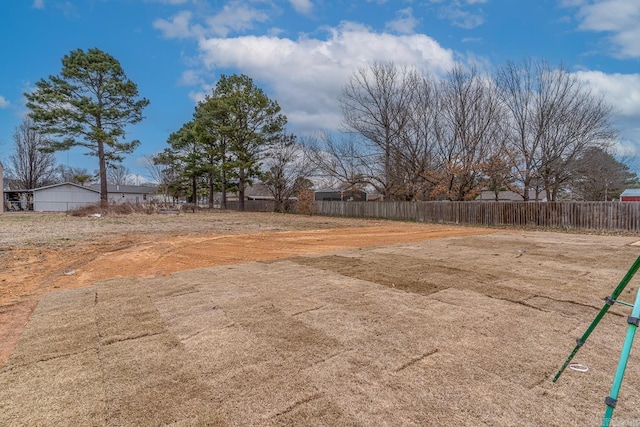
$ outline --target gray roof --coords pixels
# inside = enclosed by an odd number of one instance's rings
[[[107,187],[107,193],[118,193],[141,194],[155,194],[158,189],[154,186],[148,186],[126,185],[116,185],[109,184]],[[91,188],[97,191],[100,191],[100,184],[91,184]]]
[[[314,193],[345,193],[358,192],[365,193],[367,192],[363,190],[351,189],[320,189],[318,190],[314,190]]]
[[[65,182],[63,183],[55,184],[47,186],[36,188],[29,191],[38,191],[62,186],[66,186],[70,185],[79,188],[89,191],[93,192],[97,192],[99,193],[100,192],[92,188],[73,183],[69,182]]]

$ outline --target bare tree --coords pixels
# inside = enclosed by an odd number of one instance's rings
[[[307,137],[303,144],[309,160],[324,180],[334,182],[343,189],[357,189],[370,183],[369,178],[374,175],[371,171],[371,165],[367,163],[367,157],[363,152],[363,148],[351,137],[336,139],[327,132],[313,137]]]
[[[423,77],[413,72],[406,81],[411,87],[414,92],[412,96],[408,113],[409,122],[400,132],[400,141],[394,152],[395,173],[402,181],[402,187],[397,190],[406,200],[424,200],[429,198],[435,187],[435,172],[439,166],[436,153],[441,107],[441,102],[438,82],[429,76]]]
[[[520,64],[509,61],[497,71],[495,80],[501,100],[506,109],[504,125],[506,133],[506,151],[510,156],[510,160],[515,172],[515,178],[521,185],[521,193],[524,200],[528,202],[529,190],[540,166],[540,149],[542,134],[542,128],[541,118],[537,113],[536,105],[540,92],[536,85],[537,65],[531,60],[527,59]]]
[[[551,95],[544,97],[543,111],[547,114],[546,126],[541,141],[541,151],[542,159],[539,173],[546,191],[548,200],[556,200],[563,184],[571,178],[573,162],[587,150],[591,148],[608,148],[616,134],[611,124],[611,107],[606,104],[602,97],[594,97],[588,87],[574,76],[569,74],[564,68],[560,67],[554,70],[549,70],[544,74],[545,80],[545,91]]]
[[[616,134],[611,125],[611,109],[603,100],[592,95],[588,88],[562,66],[554,68],[544,61],[525,60],[520,64],[509,62],[498,70],[495,78],[499,95],[508,113],[504,127],[508,132],[507,143],[512,162],[524,199],[528,201],[529,189],[538,179],[542,180],[549,200],[555,200],[563,184],[570,179],[571,163],[590,146],[607,147]]]
[[[399,68],[391,62],[374,62],[368,66],[357,70],[343,89],[340,99],[343,117],[343,123],[346,129],[359,135],[370,145],[370,156],[378,156],[377,163],[382,165],[382,174],[372,176],[377,182],[372,184],[386,198],[395,198],[399,186],[398,178],[394,171],[394,152],[401,142],[402,133],[410,121],[409,108],[414,91],[411,82],[414,78],[414,71],[406,67]]]
[[[158,193],[162,194],[166,204],[169,191],[169,187],[172,180],[172,175],[168,165],[157,163],[154,155],[147,155],[142,158],[143,165],[146,169],[151,179],[158,187]]]
[[[12,175],[24,189],[31,189],[40,187],[54,182],[55,176],[55,164],[56,162],[54,153],[47,153],[40,150],[44,143],[44,136],[34,128],[32,119],[26,117],[19,126],[17,126],[13,136],[14,144],[14,153],[10,156],[10,160],[12,168]]]
[[[497,152],[502,143],[503,134],[500,121],[502,106],[489,79],[481,75],[474,69],[468,70],[458,64],[448,74],[447,79],[443,82],[441,92],[441,109],[440,120],[437,126],[438,155],[440,159],[440,168],[436,173],[439,180],[433,195],[442,195],[451,200],[469,200],[475,198],[483,188],[486,163],[493,153]]]
[[[58,182],[69,182],[78,184],[83,185],[88,183],[95,182],[97,178],[97,174],[95,175],[90,174],[86,168],[79,168],[69,167],[64,165],[60,165],[56,167],[55,172]]]
[[[310,182],[309,178],[314,170],[313,164],[307,157],[307,152],[297,143],[294,135],[283,135],[267,151],[263,166],[266,170],[262,175],[262,182],[274,198],[275,202],[275,210],[281,212],[288,210],[290,201],[302,190],[309,187]]]
[[[112,185],[131,185],[134,183],[134,179],[132,177],[129,168],[121,164],[117,165],[109,165],[107,172],[107,182]]]

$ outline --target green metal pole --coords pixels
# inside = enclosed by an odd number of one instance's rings
[[[636,273],[640,267],[640,256],[639,256],[610,296],[606,298],[606,302],[588,328],[582,336],[582,337],[577,340],[577,344],[553,379],[554,384],[556,382],[564,371],[580,348],[584,344],[599,322],[604,316],[608,310]]]
[[[603,421],[602,426],[609,427],[613,411],[617,402],[619,392],[624,375],[635,334],[639,322],[640,312],[640,288],[637,292],[633,310],[631,315],[627,320],[629,324],[626,337],[623,345],[618,365],[612,386],[610,394],[605,400],[607,406]]]

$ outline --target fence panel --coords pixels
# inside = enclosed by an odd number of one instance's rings
[[[275,202],[271,200],[246,200],[244,204],[245,211],[250,212],[273,212],[275,208]],[[238,201],[227,201],[227,210],[238,210]]]
[[[315,208],[316,212],[323,215],[368,218],[380,218],[411,221],[498,226],[529,226],[583,230],[618,231],[640,232],[640,202],[473,202],[456,202],[444,201],[422,202],[352,202],[318,201]]]

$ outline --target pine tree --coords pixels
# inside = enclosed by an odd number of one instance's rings
[[[27,106],[31,111],[30,115],[39,131],[53,136],[58,139],[48,139],[43,149],[51,152],[68,150],[74,147],[83,147],[87,150],[86,154],[98,157],[101,189],[101,203],[104,207],[108,202],[107,187],[107,165],[123,161],[123,154],[131,154],[140,143],[137,139],[127,142],[121,141],[125,136],[125,125],[138,123],[143,119],[142,110],[150,103],[146,98],[138,99],[138,86],[127,78],[119,62],[111,55],[94,48],[85,52],[81,48],[71,52],[62,58],[62,70],[58,76],[51,76],[36,83],[37,89],[32,93],[24,93],[28,101]]]

